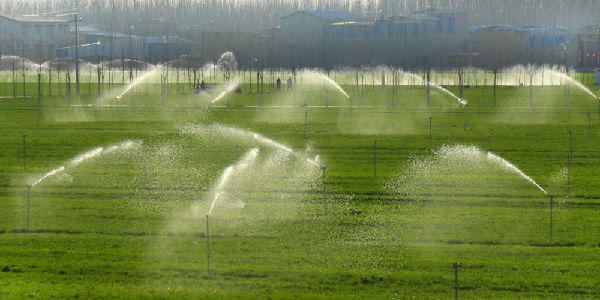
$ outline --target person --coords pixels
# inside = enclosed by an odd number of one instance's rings
[[[277,91],[280,92],[281,90],[281,82],[280,78],[277,78],[276,84],[277,86]]]
[[[292,85],[293,85],[291,77],[290,76],[287,80],[287,87],[288,91],[291,91],[292,89]]]

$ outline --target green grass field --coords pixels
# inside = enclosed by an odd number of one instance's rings
[[[572,86],[566,99],[564,86],[533,87],[533,108],[529,101],[529,87],[498,87],[495,107],[492,87],[463,89],[468,106],[459,108],[455,100],[436,90],[431,90],[431,107],[427,108],[425,88],[404,86],[397,89],[365,86],[359,104],[356,86],[344,86],[352,100],[324,87],[299,87],[297,93],[266,93],[259,108],[257,94],[249,94],[249,84],[242,85],[242,94],[235,93],[209,106],[216,93],[194,95],[184,89],[168,91],[163,104],[159,86],[142,85],[119,100],[97,96],[82,84],[82,96],[73,96],[69,107],[65,96],[37,97],[12,98],[12,82],[0,83],[0,125],[2,129],[0,166],[0,298],[155,298],[451,298],[454,294],[453,262],[459,262],[459,297],[465,298],[600,298],[600,222],[600,175],[600,113],[597,101]],[[490,151],[510,161],[554,196],[552,245],[549,240],[550,212],[549,197],[516,173],[491,165],[484,156],[461,153],[456,145],[475,146],[483,152]],[[225,168],[236,163],[252,148],[258,148],[258,158],[246,168],[238,168],[220,191],[218,185]],[[206,214],[217,189],[221,194],[210,217],[210,273],[206,272]],[[27,185],[62,165],[66,168],[30,189],[30,232],[27,232]],[[99,155],[76,163],[74,157],[98,147],[105,149]],[[129,139],[134,146],[110,152],[106,149]],[[291,154],[264,140],[268,138],[294,149]],[[441,149],[453,149],[450,158],[441,154]],[[318,155],[319,167],[306,162]],[[38,95],[35,83],[28,94]],[[600,88],[589,85],[595,94]]]

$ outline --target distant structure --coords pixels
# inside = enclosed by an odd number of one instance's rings
[[[49,16],[33,16],[13,17],[0,14],[0,50],[3,55],[14,55],[28,58],[33,61],[42,62],[46,61],[54,57],[54,52],[56,48],[68,45],[70,40],[68,20]]]
[[[587,69],[597,68],[600,67],[600,24],[596,24],[579,29],[577,33],[576,44],[577,42],[577,67]]]
[[[553,25],[520,26],[501,24],[477,24],[467,10],[440,7],[421,10],[403,15],[386,15],[385,10],[375,19],[337,10],[300,10],[280,18],[279,26],[258,33],[241,28],[234,30],[217,26],[216,20],[205,20],[201,25],[184,23],[161,19],[133,20],[127,28],[120,27],[121,32],[112,32],[112,28],[100,28],[95,25],[80,24],[78,44],[79,58],[95,62],[119,59],[132,59],[155,63],[166,62],[186,56],[185,66],[196,67],[209,62],[215,63],[224,52],[232,51],[241,69],[287,68],[294,69],[308,67],[331,69],[338,67],[350,67],[384,65],[412,69],[446,69],[474,66],[492,70],[520,64],[550,64],[588,70],[600,67],[600,23],[575,30]],[[0,54],[23,56],[34,61],[44,61],[52,57],[75,59],[74,26],[67,20],[54,17],[10,17],[0,15]]]
[[[90,61],[98,61],[114,59],[131,59],[154,63],[168,60],[197,51],[198,45],[192,41],[175,36],[146,36],[128,35],[120,33],[110,34],[97,31],[91,32],[80,32],[80,43],[82,38],[85,40],[85,44],[79,44],[79,58]],[[75,46],[68,46],[56,50],[57,57],[75,59]]]
[[[341,11],[303,10],[288,15],[281,18],[280,27],[276,30],[272,32],[271,37],[275,40],[271,51],[274,55],[279,56],[279,63],[289,67],[304,67],[308,66],[313,67],[322,66],[329,63],[330,56],[328,52],[332,50],[324,47],[326,41],[325,28],[333,23],[348,21],[357,21],[359,18],[355,15]]]
[[[383,20],[357,21],[347,21],[329,24],[324,29],[324,41],[333,65],[378,65],[415,66],[426,67],[447,65],[452,62],[450,58],[459,54],[470,52],[469,35],[469,22],[464,11],[449,9],[431,9],[416,12],[407,16],[391,16]]]
[[[479,58],[476,64],[483,67],[494,68],[519,64],[553,64],[560,65],[575,66],[576,62],[575,54],[577,45],[575,32],[570,31],[563,27],[551,26],[538,26],[524,27],[505,25],[497,25],[495,26],[472,26],[471,29],[474,49],[478,54]]]

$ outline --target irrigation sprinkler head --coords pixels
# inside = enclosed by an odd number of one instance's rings
[[[120,96],[116,96],[115,99],[117,99],[117,100],[121,98]]]
[[[460,263],[453,263],[452,266],[455,270],[462,266],[462,264]]]

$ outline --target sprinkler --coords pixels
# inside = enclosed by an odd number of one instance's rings
[[[454,288],[455,292],[455,299],[457,300],[458,298],[458,268],[461,267],[462,264],[460,263],[453,263],[452,266],[454,270],[455,280],[455,284]]]

